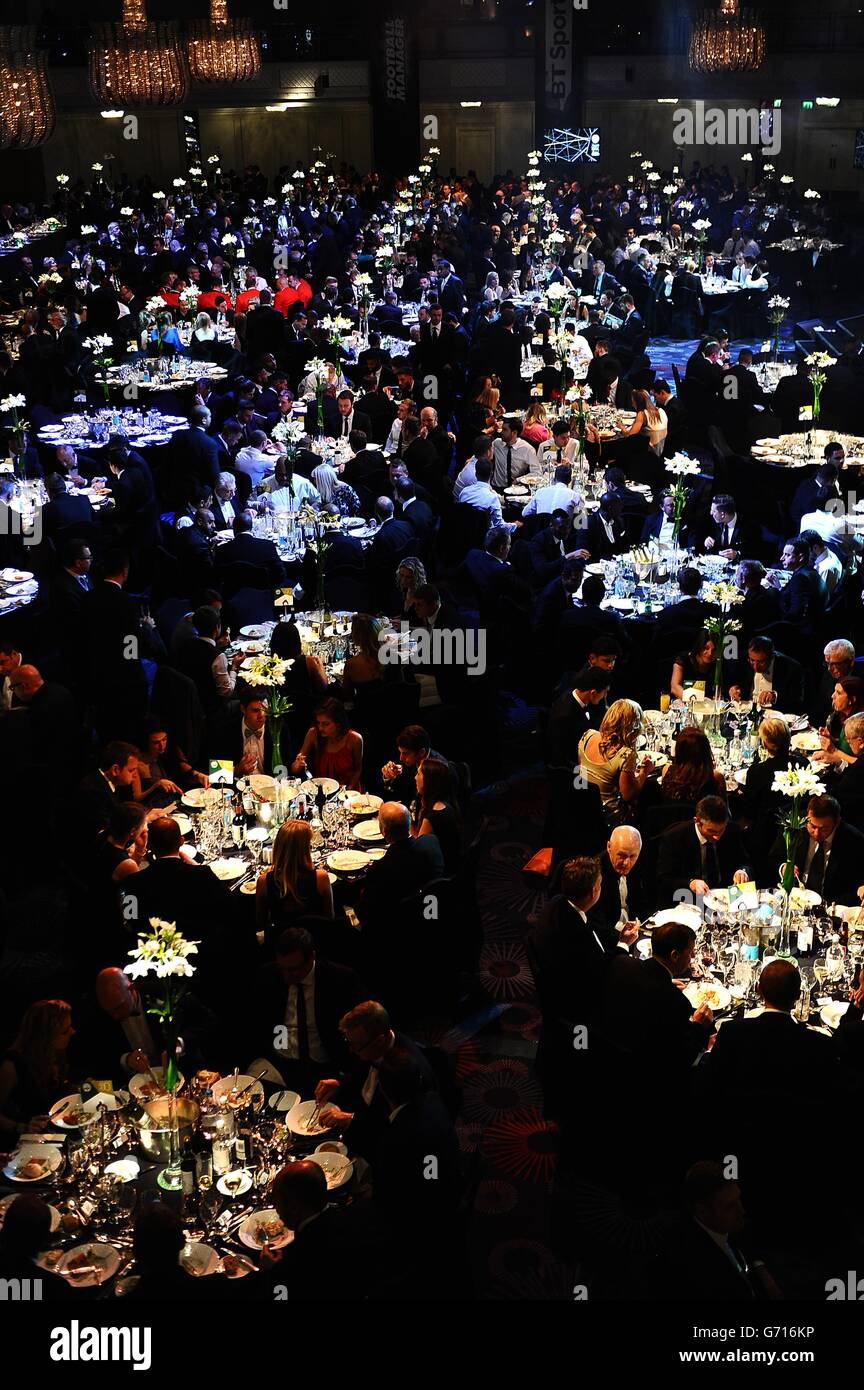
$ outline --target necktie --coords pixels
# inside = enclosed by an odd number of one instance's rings
[[[709,887],[720,887],[720,880],[719,863],[716,846],[713,842],[707,841],[702,847],[703,876]]]
[[[819,843],[816,847],[807,876],[807,887],[822,895],[826,866],[824,845]]]
[[[349,433],[349,417],[343,417],[343,427],[342,434],[345,438]]]
[[[79,583],[83,590],[89,591],[89,580],[87,574],[83,574],[78,577]]]
[[[507,472],[507,482],[508,486],[512,484],[512,447],[508,445],[507,450],[506,464]]]
[[[562,461],[562,449],[559,447],[557,450],[557,463],[560,465]]]
[[[307,1018],[304,984],[296,984],[297,1033],[298,1039],[298,1058],[301,1062],[309,1059],[308,1023]]]
[[[729,546],[729,530],[728,523],[724,523],[722,531],[722,539],[721,548],[726,550]]]

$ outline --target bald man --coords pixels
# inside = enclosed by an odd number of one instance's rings
[[[621,826],[613,830],[601,857],[601,895],[589,915],[589,921],[631,936],[633,927],[637,925],[644,910],[644,894],[638,864],[642,848],[642,836],[635,827]]]
[[[402,802],[383,802],[378,815],[378,821],[387,852],[368,869],[358,907],[359,920],[374,927],[376,921],[389,921],[395,908],[402,899],[422,889],[428,882],[444,874],[444,861],[438,838],[433,835],[413,837],[410,812]]]
[[[31,765],[46,765],[54,769],[61,760],[66,770],[78,771],[78,763],[83,741],[83,729],[73,696],[67,688],[57,683],[44,681],[38,669],[30,664],[21,664],[9,676],[13,697],[21,707],[10,712],[10,717],[21,720],[26,729],[26,757]]]
[[[122,1030],[127,1046],[121,1055],[121,1065],[124,1071],[133,1074],[140,1074],[148,1071],[151,1065],[159,1061],[158,1050],[155,1045],[141,998],[131,980],[120,967],[107,967],[99,972],[96,979],[96,996],[99,1006]]]

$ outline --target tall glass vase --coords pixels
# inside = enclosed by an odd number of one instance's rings
[[[278,769],[283,767],[282,746],[282,715],[269,715],[268,720],[271,744],[271,771],[275,776]]]
[[[179,1191],[182,1186],[182,1173],[180,1163],[180,1139],[176,1103],[176,1086],[168,1091],[169,1115],[169,1124],[168,1135],[169,1151],[168,1164],[158,1175],[157,1182],[160,1187],[168,1191]],[[166,1084],[168,1079],[166,1067]]]

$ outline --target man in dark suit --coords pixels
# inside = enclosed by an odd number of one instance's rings
[[[804,706],[804,671],[799,663],[775,650],[773,642],[769,637],[755,635],[749,640],[745,662],[737,663],[729,698],[748,701],[753,695],[760,706],[772,706],[784,712],[800,713]]]
[[[443,470],[439,453],[432,441],[424,436],[420,420],[410,416],[403,421],[401,436],[401,459],[409,475],[418,487],[424,488],[434,496],[440,496],[441,492]]]
[[[84,847],[91,851],[98,836],[107,826],[115,808],[121,799],[129,799],[131,786],[138,767],[138,751],[132,744],[115,740],[105,746],[100,753],[97,768],[79,782],[75,796],[75,828]]]
[[[693,353],[688,360],[682,390],[688,417],[693,421],[699,421],[702,428],[719,422],[722,397],[724,371],[719,361],[719,345],[715,339],[709,339]]]
[[[604,492],[600,499],[600,506],[598,510],[587,515],[587,524],[582,534],[580,549],[588,552],[588,557],[593,561],[609,559],[623,551],[627,546],[627,533],[622,517],[623,508],[620,498],[609,492]]]
[[[376,604],[390,601],[391,592],[395,586],[395,574],[398,561],[408,555],[415,540],[415,532],[408,522],[395,518],[393,502],[387,497],[381,496],[375,502],[375,514],[380,524],[371,545],[366,553],[368,576],[373,587]],[[376,606],[375,611],[392,611],[385,607]]]
[[[362,577],[365,570],[365,552],[361,541],[348,532],[334,531],[328,538],[328,543],[324,561],[325,574],[344,573],[348,571],[355,571]]]
[[[85,596],[90,590],[89,572],[92,562],[92,555],[87,541],[72,539],[65,542],[60,553],[61,568],[54,577],[51,587],[51,612],[57,623],[57,628],[61,643],[65,645],[64,638],[77,633],[85,605]]]
[[[165,653],[153,619],[142,620],[137,603],[124,593],[123,588],[128,579],[130,564],[128,554],[114,549],[104,555],[102,563],[103,578],[85,597],[83,613],[84,647],[89,658],[88,685],[96,710],[99,729],[136,734],[147,706],[147,679],[141,659],[143,655],[157,656]]]
[[[743,557],[752,557],[760,539],[757,527],[740,516],[734,497],[727,494],[717,494],[712,501],[710,511],[711,523],[703,540],[702,547],[707,553],[718,555],[733,562]]]
[[[578,553],[583,541],[584,532],[574,530],[572,514],[560,507],[552,513],[549,525],[541,530],[531,539],[529,554],[530,562],[536,585],[546,585],[560,574],[567,557],[579,558]]]
[[[745,560],[737,567],[736,582],[744,594],[744,600],[735,613],[740,619],[744,638],[762,633],[770,624],[781,621],[782,613],[778,591],[763,584],[766,573],[764,566],[757,560]]]
[[[409,477],[395,482],[394,493],[399,505],[402,519],[408,522],[416,534],[420,557],[430,554],[434,538],[436,526],[436,518],[429,506],[418,497],[414,482]]]
[[[247,1044],[255,1054],[271,1060],[283,1075],[287,1087],[306,1095],[313,1094],[319,1081],[342,1071],[349,1063],[349,1052],[340,1028],[340,1019],[366,997],[365,988],[353,970],[335,964],[317,953],[311,934],[301,926],[284,929],[275,945],[275,961],[261,966],[254,977],[245,1007]]]
[[[24,716],[24,740],[17,740],[11,756],[29,768],[52,769],[62,762],[75,772],[78,768],[83,749],[84,731],[74,698],[66,687],[54,682],[45,682],[39,670],[34,665],[22,664],[9,675],[13,698],[19,702]]]
[[[629,646],[630,639],[623,621],[614,613],[601,607],[606,594],[603,578],[597,575],[586,575],[582,583],[581,598],[563,610],[557,629],[556,638],[556,650],[564,666],[572,669],[574,662],[582,660],[593,637],[600,634],[614,638],[623,651]]]
[[[637,341],[644,332],[645,326],[641,314],[636,310],[634,300],[631,295],[627,294],[621,298],[621,305],[624,311],[624,315],[621,325],[615,332],[613,336],[613,346],[619,353],[624,361],[630,362]]]
[[[437,837],[431,835],[414,838],[411,834],[411,818],[407,807],[400,803],[391,801],[383,804],[378,813],[378,823],[387,848],[386,854],[371,865],[366,874],[357,909],[361,921],[374,926],[376,917],[386,917],[401,900],[422,888],[431,880],[444,874],[444,863]]]
[[[842,819],[840,804],[834,797],[824,794],[811,798],[807,809],[806,836],[796,849],[796,864],[802,883],[820,894],[826,903],[852,904],[858,901],[858,889],[864,878],[864,835]],[[769,883],[776,884],[779,865],[786,860],[785,844],[779,835],[771,849]]]
[[[686,423],[686,418],[683,404],[677,396],[673,395],[666,380],[658,377],[654,382],[652,389],[655,404],[667,413],[667,437],[664,451],[667,457],[675,454],[679,449]]]
[[[51,474],[44,481],[49,500],[42,510],[42,522],[45,535],[53,539],[59,531],[65,531],[68,535],[75,534],[68,529],[80,525],[83,534],[88,534],[96,522],[95,513],[88,497],[68,495],[65,480],[58,474]]]
[[[177,431],[173,436],[172,447],[177,470],[184,475],[193,477],[206,486],[215,485],[220,469],[220,450],[216,440],[210,437],[207,432],[211,423],[211,413],[204,407],[195,406],[189,414],[189,428]]]
[[[756,409],[756,405],[766,408],[770,399],[762,389],[752,368],[753,352],[747,348],[739,350],[737,363],[733,366],[725,368],[720,418],[724,434],[733,448],[746,452],[755,438],[765,432],[762,423],[765,414]]]
[[[454,273],[452,264],[448,261],[441,259],[438,263],[438,298],[442,311],[454,313],[461,320],[466,304],[466,297],[464,284]]]
[[[267,353],[272,354],[280,364],[284,360],[285,350],[285,320],[282,313],[273,307],[273,298],[271,289],[262,289],[258,297],[258,307],[247,314],[246,331],[246,355],[248,361],[255,362]]]
[[[395,405],[376,382],[375,377],[370,375],[363,378],[360,384],[362,393],[357,402],[357,410],[359,414],[368,416],[371,422],[370,442],[381,448],[386,444],[396,412]]]
[[[697,804],[694,819],[690,822],[672,827],[661,836],[657,864],[657,903],[667,905],[704,896],[713,888],[728,886],[734,882],[744,882],[752,879],[752,871],[746,864],[740,829],[732,823],[726,802],[715,796],[707,796]]]
[[[383,303],[376,306],[370,315],[370,321],[381,333],[398,335],[398,330],[402,328],[403,318],[396,293],[392,290],[385,290]]]
[[[548,770],[564,771],[571,781],[579,762],[578,746],[581,739],[591,726],[591,708],[602,702],[611,683],[611,673],[599,668],[584,666],[573,678],[573,688],[559,696],[552,704],[546,726],[545,756]]]
[[[366,1203],[338,1206],[330,1201],[325,1173],[320,1165],[308,1158],[301,1158],[284,1166],[273,1181],[269,1199],[287,1230],[294,1231],[294,1239],[282,1249],[267,1247],[261,1258],[258,1279],[271,1296],[296,1305],[329,1299],[334,1261],[342,1268],[364,1269],[364,1280],[346,1280],[340,1291],[340,1300],[352,1302],[367,1298],[370,1291],[385,1274],[386,1256],[379,1233],[364,1210]]]
[[[324,406],[324,434],[329,437],[350,439],[351,432],[355,430],[362,431],[368,439],[372,433],[372,421],[368,416],[355,409],[353,392],[346,389],[337,394],[335,401],[329,397],[325,397]]]
[[[267,705],[259,691],[245,690],[239,699],[240,709],[239,716],[233,704],[215,720],[209,734],[211,757],[233,761],[235,776],[256,773],[271,774],[275,772],[270,728],[267,719]],[[290,751],[283,735],[281,754],[286,763],[290,763]]]
[[[802,517],[810,512],[823,510],[827,501],[840,501],[842,496],[839,480],[840,469],[833,460],[822,464],[813,476],[804,480],[797,488],[790,504],[790,516],[795,525],[800,526]]]
[[[690,978],[695,950],[696,935],[692,928],[680,922],[670,922],[656,928],[652,934],[652,955],[650,959],[638,961],[622,954],[614,959],[607,979],[602,1009],[604,1028],[630,1060],[641,1078],[651,1084],[656,1094],[659,1082],[677,1107],[681,1105],[677,1087],[683,1083],[693,1063],[704,1048],[714,1027],[712,1010],[702,1003],[696,1011],[674,981]]]
[[[595,259],[591,270],[584,272],[582,279],[582,292],[587,295],[593,296],[599,304],[600,294],[605,294],[614,299],[621,294],[622,286],[611,274],[607,273],[605,262],[601,259]]]
[[[485,600],[493,601],[501,595],[522,607],[531,602],[531,591],[528,585],[513,569],[508,560],[512,537],[509,526],[492,526],[485,536],[485,549],[474,548],[469,551],[459,573],[460,577],[474,592],[481,602]]]
[[[683,597],[675,603],[668,605],[657,618],[656,631],[658,636],[672,631],[689,630],[695,634],[703,625],[705,619],[712,611],[709,605],[698,597],[704,580],[701,574],[694,566],[687,565],[679,571],[678,583]]]
[[[354,455],[346,462],[342,474],[342,480],[355,488],[362,488],[376,496],[380,495],[388,484],[387,462],[379,447],[369,447],[367,434],[362,429],[354,429],[349,438],[349,443]]]
[[[753,1265],[739,1244],[745,1231],[746,1215],[738,1182],[727,1178],[720,1162],[702,1161],[693,1165],[687,1173],[685,1189],[686,1211],[681,1213],[679,1221],[665,1232],[661,1249],[644,1268],[641,1282],[650,1299],[673,1302],[688,1300],[709,1304],[753,1301],[757,1297],[778,1298],[780,1294],[764,1264]]]
[[[779,596],[783,620],[798,626],[804,637],[813,637],[827,606],[828,594],[824,579],[811,565],[810,547],[807,542],[797,539],[786,542],[782,554],[782,566],[790,572],[790,580],[780,589]]]
[[[276,588],[285,583],[285,568],[280,559],[274,542],[265,538],[256,537],[252,534],[254,521],[251,512],[241,512],[235,517],[233,525],[234,539],[219,547],[215,556],[216,569],[223,571],[228,566],[239,563],[251,565],[266,571],[271,587]]]
[[[672,493],[664,492],[661,497],[659,510],[648,515],[645,520],[640,538],[641,543],[644,544],[653,539],[659,543],[668,539],[670,546],[673,538],[672,533],[675,507]],[[679,545],[683,548],[687,548],[689,544],[689,532],[682,522],[679,534]]]
[[[645,913],[644,892],[638,865],[642,847],[642,836],[634,826],[619,826],[613,830],[601,857],[601,891],[599,899],[588,915],[589,923],[620,932],[630,923],[639,922]]]
[[[782,432],[787,433],[803,430],[808,427],[800,420],[800,411],[802,407],[811,406],[813,401],[813,389],[810,380],[810,369],[805,360],[801,359],[796,364],[795,374],[784,377],[779,381],[772,397],[771,408],[772,414],[779,419]]]

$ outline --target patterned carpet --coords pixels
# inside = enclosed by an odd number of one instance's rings
[[[474,799],[472,815],[488,817],[477,883],[485,934],[478,975],[488,1004],[454,1030],[436,1031],[434,1025],[423,1034],[423,1040],[437,1042],[455,1054],[457,1077],[463,1092],[463,1110],[457,1126],[463,1151],[480,1153],[481,1171],[470,1236],[470,1248],[476,1294],[483,1300],[559,1300],[572,1298],[572,1272],[551,1252],[549,1236],[549,1189],[555,1170],[558,1141],[556,1129],[542,1115],[542,1093],[533,1070],[540,1016],[523,942],[546,897],[541,881],[521,872],[524,864],[541,845],[545,795],[542,775],[534,771],[515,775]]]

